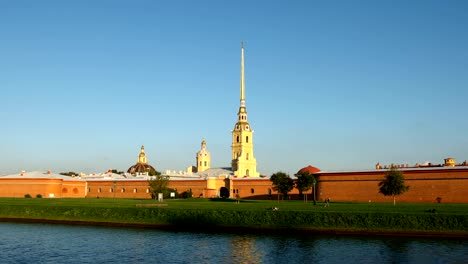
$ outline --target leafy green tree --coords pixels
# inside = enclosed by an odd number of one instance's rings
[[[148,175],[151,176],[160,176],[161,174],[160,172],[153,169],[148,169]]]
[[[391,167],[390,170],[385,173],[384,179],[380,182],[379,183],[379,193],[383,194],[385,196],[391,196],[393,197],[394,205],[396,204],[396,195],[400,195],[409,190],[409,186],[405,185],[405,182],[404,177],[402,172],[395,167]]]
[[[288,194],[294,187],[294,182],[292,178],[287,174],[283,172],[275,172],[270,178],[271,183],[272,182],[273,186],[273,190],[277,191],[279,193],[283,194],[283,200],[285,196],[286,198]]]
[[[306,192],[311,189],[315,181],[315,177],[307,172],[303,173],[299,173],[295,175],[297,178],[296,182],[295,180],[295,184],[296,190],[297,188],[299,192],[299,196],[302,197],[304,192]]]
[[[117,174],[121,174],[121,175],[125,173],[123,171],[119,171],[116,169],[112,169],[111,172]]]
[[[148,180],[150,191],[151,193],[153,198],[157,197],[159,193],[163,193],[164,197],[167,197],[169,192],[170,191],[168,187],[169,181],[169,177],[164,175],[160,175],[151,176],[149,182]]]
[[[74,176],[78,176],[78,173],[70,171],[71,172],[60,172],[59,174],[61,175],[73,177]]]

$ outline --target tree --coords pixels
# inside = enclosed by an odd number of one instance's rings
[[[78,176],[78,173],[71,171],[69,172],[61,172],[59,173],[60,175],[69,176],[71,177]]]
[[[311,189],[315,181],[315,177],[307,172],[303,173],[299,173],[295,175],[297,178],[296,183],[295,181],[295,186],[298,190],[299,191],[299,195],[302,196],[303,192],[306,192]]]
[[[288,195],[288,191],[289,192],[293,189],[294,185],[294,181],[291,179],[289,175],[283,172],[275,172],[270,178],[271,183],[272,181],[273,186],[273,190],[277,191],[279,193],[283,194],[283,198]]]
[[[380,182],[379,183],[379,193],[381,193],[385,196],[393,196],[394,206],[396,203],[396,195],[400,195],[409,190],[409,186],[405,185],[403,173],[400,171],[395,167],[391,167],[390,170],[385,173],[384,179]]]
[[[148,180],[150,190],[152,197],[156,198],[157,197],[159,193],[163,193],[164,196],[167,197],[169,190],[168,185],[169,181],[169,177],[164,175],[160,175],[152,176],[151,176],[149,182]]]
[[[154,169],[147,169],[148,175],[149,176],[160,176],[161,174],[160,172]]]

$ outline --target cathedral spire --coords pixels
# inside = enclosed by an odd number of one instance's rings
[[[245,85],[244,66],[244,41],[242,41],[241,52],[241,71],[240,90],[240,105],[241,107],[245,107]]]
[[[238,119],[232,132],[232,155],[231,168],[234,173],[234,175],[242,177],[259,177],[259,174],[256,169],[256,160],[253,152],[253,131],[247,120],[247,113],[245,101],[245,95],[244,54],[244,40],[241,43],[241,67],[240,90],[240,104],[238,114]]]
[[[241,50],[241,69],[240,88],[240,105],[238,113],[238,121],[241,122],[247,122],[247,114],[245,100],[245,84],[244,65],[244,41],[242,41]]]

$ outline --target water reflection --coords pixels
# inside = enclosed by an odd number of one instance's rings
[[[121,263],[346,263],[350,262],[369,263],[464,263],[467,257],[468,247],[465,240],[416,239],[412,238],[390,237],[308,236],[263,234],[256,235],[248,234],[226,234],[175,232],[141,229],[136,229],[30,224],[0,223],[0,260],[4,263],[98,263],[116,262]]]
[[[261,253],[257,247],[255,238],[250,236],[235,236],[230,240],[231,248],[231,259],[225,259],[224,263],[244,263],[242,264],[251,263],[261,263],[263,258],[263,254]]]

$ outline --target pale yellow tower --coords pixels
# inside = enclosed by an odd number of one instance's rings
[[[138,162],[137,163],[143,164],[147,164],[147,160],[144,148],[144,146],[142,145],[140,153],[138,158]]]
[[[200,151],[197,152],[197,171],[200,172],[204,171],[210,168],[210,152],[206,150],[206,142],[204,139],[201,144],[201,148]]]
[[[455,159],[453,158],[447,158],[445,159],[444,160],[444,166],[449,167],[455,167],[456,163],[455,164]]]
[[[235,175],[239,177],[259,177],[259,174],[256,170],[256,160],[253,151],[253,132],[247,120],[247,114],[245,102],[245,87],[244,64],[244,44],[242,41],[241,56],[241,69],[240,92],[240,105],[238,113],[238,120],[232,132],[232,169]]]

